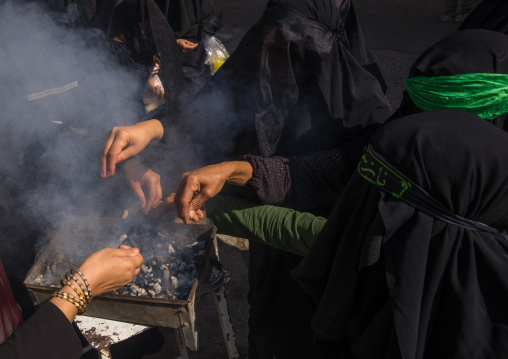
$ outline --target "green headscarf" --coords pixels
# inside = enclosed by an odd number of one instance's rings
[[[462,110],[473,113],[485,119],[491,120],[507,112],[508,112],[508,74],[482,73],[471,73],[469,74],[463,74],[447,76],[429,77],[418,77],[406,78],[405,83],[407,91],[415,105],[424,111],[435,109],[453,109]]]

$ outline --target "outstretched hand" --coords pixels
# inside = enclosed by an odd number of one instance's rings
[[[185,54],[186,53],[190,52],[195,49],[198,45],[198,43],[194,43],[185,39],[177,39],[176,41],[179,48],[181,52]]]
[[[135,276],[139,273],[143,260],[138,248],[133,248],[122,244],[118,249],[112,248],[104,248],[88,256],[79,268],[86,278],[91,287],[94,296],[118,289],[130,283]]]
[[[141,122],[131,126],[125,126],[115,127],[110,130],[102,150],[101,163],[101,177],[106,178],[114,175],[117,164],[125,161],[141,152],[151,142],[160,142],[164,132],[161,122],[155,119],[152,119],[147,121]]]
[[[249,162],[239,161],[230,161],[208,166],[199,169],[184,173],[181,178],[179,187],[174,197],[174,202],[177,209],[178,215],[186,224],[190,224],[191,220],[196,222],[199,218],[198,212],[205,202],[217,195],[222,189],[226,182],[238,186],[244,186],[252,176],[252,167]]]

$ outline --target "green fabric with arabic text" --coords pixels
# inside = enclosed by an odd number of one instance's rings
[[[426,77],[421,76],[417,77],[406,78],[405,83],[407,91],[415,105],[424,111],[436,109],[453,109],[462,110],[473,113],[482,118],[490,120],[508,112],[508,75],[504,74],[486,73],[472,73],[448,76]]]
[[[219,233],[247,239],[266,244],[276,248],[300,255],[305,255],[326,222],[325,218],[308,213],[300,212],[287,208],[270,205],[261,205],[242,199],[223,196],[217,196],[207,202],[207,222],[216,226]]]

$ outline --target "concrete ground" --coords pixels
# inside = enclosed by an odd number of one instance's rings
[[[459,24],[454,22],[443,23],[438,20],[443,5],[441,0],[418,0],[355,0],[354,4],[367,41],[384,74],[388,87],[387,95],[394,109],[401,99],[404,78],[416,56],[442,37],[456,30]],[[243,240],[220,235],[219,242],[220,260],[231,275],[231,280],[226,285],[226,292],[235,333],[240,358],[246,358],[248,353],[247,338],[248,333],[247,320],[248,316],[247,289],[248,242]],[[198,352],[188,352],[191,359],[211,359],[228,358],[214,302],[211,295],[206,295],[196,305],[200,347]],[[223,8],[224,27],[217,36],[222,40],[229,50],[233,51],[241,37],[261,15],[267,0],[220,0]],[[178,358],[178,352],[172,329],[159,328],[165,339],[164,345],[157,353],[144,356],[151,359]]]

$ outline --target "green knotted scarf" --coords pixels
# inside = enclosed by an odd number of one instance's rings
[[[508,75],[504,74],[486,73],[473,73],[448,76],[428,77],[418,77],[406,78],[405,82],[406,88],[413,102],[421,109],[425,111],[436,109],[453,109],[462,110],[473,113],[485,119],[491,120],[498,116],[508,112]]]

